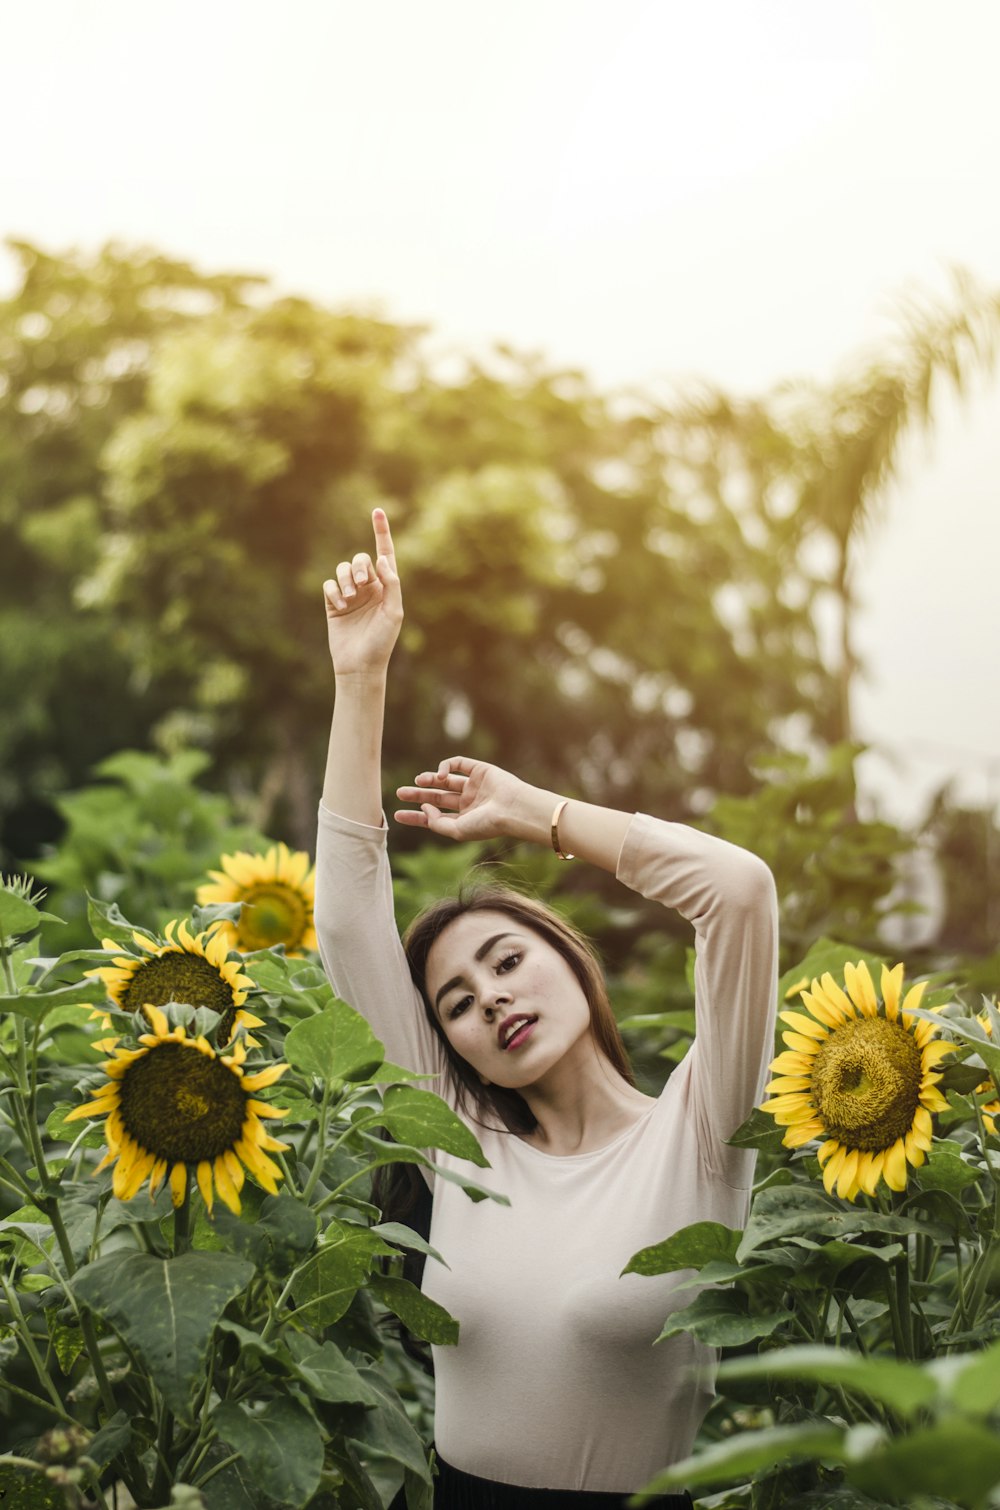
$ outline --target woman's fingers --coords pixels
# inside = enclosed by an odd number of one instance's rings
[[[372,517],[376,543],[377,555],[386,557],[395,570],[395,559],[393,543],[387,516],[384,510],[380,508],[375,508],[372,513]]]
[[[410,787],[403,786],[396,789],[396,794],[399,800],[416,804],[431,803],[440,808],[448,808],[454,811],[458,810],[461,795],[457,792],[434,790],[416,786]]]

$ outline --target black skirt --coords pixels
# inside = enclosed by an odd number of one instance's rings
[[[606,1492],[541,1489],[511,1485],[478,1477],[456,1469],[439,1457],[436,1461],[437,1475],[434,1482],[434,1510],[624,1510],[629,1496]],[[647,1510],[692,1510],[691,1496],[685,1492],[658,1496],[647,1502]],[[405,1497],[401,1489],[390,1510],[405,1510]]]

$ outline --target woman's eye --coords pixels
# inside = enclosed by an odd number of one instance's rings
[[[454,1005],[448,1013],[449,1019],[453,1019],[462,1013],[466,1008],[472,999],[468,997],[462,999]]]
[[[503,957],[499,962],[497,966],[497,971],[506,971],[507,966],[513,967],[521,958],[519,953],[515,951]]]

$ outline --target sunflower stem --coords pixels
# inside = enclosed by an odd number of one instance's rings
[[[849,1303],[845,1300],[843,1307],[843,1315],[857,1344],[859,1351],[863,1357],[868,1357],[868,1349],[861,1332],[850,1308]]]
[[[173,1218],[174,1238],[174,1256],[178,1257],[190,1250],[190,1216],[191,1212],[190,1195],[190,1176],[185,1185],[185,1193],[180,1205],[174,1208]]]
[[[302,1193],[302,1198],[307,1204],[313,1195],[321,1173],[326,1153],[326,1133],[331,1092],[331,1082],[328,1078],[324,1082],[319,1116],[317,1146],[312,1169]]]
[[[3,963],[4,978],[8,994],[14,996],[18,994],[17,986],[10,963],[10,948],[5,930],[0,924],[0,957]]]

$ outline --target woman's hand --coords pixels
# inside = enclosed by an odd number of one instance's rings
[[[486,762],[454,755],[441,762],[436,772],[422,772],[416,776],[414,786],[399,787],[396,794],[401,801],[419,804],[419,810],[405,809],[394,813],[395,820],[405,826],[419,827],[458,841],[476,840],[515,836],[519,820],[529,804],[534,789],[507,771]]]
[[[374,567],[369,553],[359,552],[349,561],[341,561],[336,569],[336,578],[324,581],[324,595],[328,624],[329,645],[335,673],[339,677],[384,671],[388,663],[403,621],[403,609],[400,583],[387,516],[381,508],[375,508],[372,514],[377,556]]]

